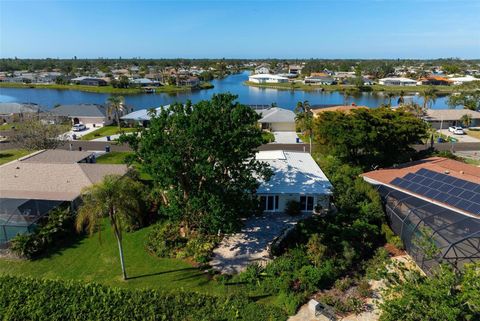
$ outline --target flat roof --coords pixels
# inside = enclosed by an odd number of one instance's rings
[[[278,150],[272,151],[259,151],[256,155],[256,159],[268,163],[273,171],[272,177],[267,181],[263,181],[257,191],[258,194],[298,194],[305,195],[332,194],[332,186],[329,180],[309,153]]]

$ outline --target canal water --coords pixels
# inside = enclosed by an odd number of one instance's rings
[[[212,84],[216,87],[212,89],[173,94],[160,93],[154,94],[125,95],[125,101],[135,109],[152,108],[178,101],[183,102],[190,100],[195,103],[201,100],[209,99],[213,94],[229,92],[237,95],[240,102],[246,104],[263,104],[268,105],[275,103],[280,107],[294,109],[297,102],[308,100],[311,105],[327,105],[342,104],[346,101],[340,92],[302,91],[280,90],[247,86],[243,84],[248,78],[249,72],[245,71],[238,74],[231,75],[223,79],[212,80]],[[58,104],[105,103],[109,94],[93,93],[70,90],[37,89],[25,88],[0,88],[0,102],[25,102],[36,103],[49,109]],[[358,105],[364,105],[373,108],[388,102],[388,98],[382,93],[362,93],[355,97],[348,97],[348,104],[354,103]],[[432,109],[448,109],[447,96],[437,97]],[[406,102],[413,101],[422,104],[422,98],[413,94],[404,98]],[[396,105],[398,97],[392,99],[392,105]]]

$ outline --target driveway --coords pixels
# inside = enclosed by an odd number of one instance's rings
[[[468,134],[462,135],[456,135],[448,131],[448,129],[442,129],[437,131],[449,137],[453,137],[457,139],[459,143],[460,142],[469,142],[480,143],[480,139],[467,135]]]
[[[272,213],[266,214],[260,217],[254,217],[244,220],[244,226],[239,233],[233,234],[225,237],[217,248],[213,250],[214,255],[210,263],[213,269],[226,274],[234,274],[245,270],[247,266],[253,263],[257,263],[263,265],[267,263],[270,259],[268,251],[269,246],[275,238],[281,234],[287,227],[294,225],[300,220],[312,215],[307,214],[294,217],[281,213]]]
[[[87,129],[82,131],[76,132],[71,131],[67,132],[61,136],[65,135],[67,140],[73,140],[73,139],[72,135],[75,134],[77,139],[94,131],[100,128],[101,127],[94,127],[90,125],[86,125],[87,127]]]
[[[298,137],[296,133],[297,132],[288,132],[274,131],[276,132],[271,132],[273,133],[275,137],[275,141],[272,143],[283,144],[292,144],[296,143],[296,140]]]

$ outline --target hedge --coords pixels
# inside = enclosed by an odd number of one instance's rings
[[[286,320],[287,316],[280,308],[255,303],[243,297],[234,296],[226,297],[218,297],[192,292],[180,291],[169,293],[151,289],[139,290],[132,290],[109,287],[93,283],[81,283],[77,281],[58,281],[5,276],[0,276],[0,320],[7,320],[139,320],[247,320],[251,321],[260,320]]]

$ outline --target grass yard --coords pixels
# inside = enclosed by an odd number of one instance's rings
[[[101,156],[96,159],[96,162],[102,164],[126,164],[126,157],[130,155],[133,155],[133,152],[110,152]]]
[[[467,135],[468,135],[472,137],[480,139],[480,130],[471,130],[471,129],[466,131]]]
[[[7,150],[0,150],[0,165],[4,164],[22,157],[32,153],[32,151],[30,151],[19,149],[9,149]]]
[[[90,237],[79,237],[78,241],[66,248],[43,258],[32,261],[24,261],[0,259],[0,274],[5,274],[38,278],[74,280],[80,280],[99,283],[111,286],[134,288],[155,288],[162,289],[167,291],[181,289],[189,290],[217,295],[222,295],[241,289],[237,286],[225,286],[218,282],[209,279],[209,275],[200,268],[195,267],[187,262],[177,259],[160,259],[148,254],[144,248],[145,238],[152,227],[148,227],[132,233],[124,233],[123,241],[126,267],[130,280],[122,281],[117,245],[109,224],[105,222],[100,241],[97,234]]]
[[[136,131],[136,128],[121,128],[119,131],[118,126],[104,126],[92,132],[81,137],[81,140],[90,140],[102,137],[111,136],[116,134],[134,132]]]

